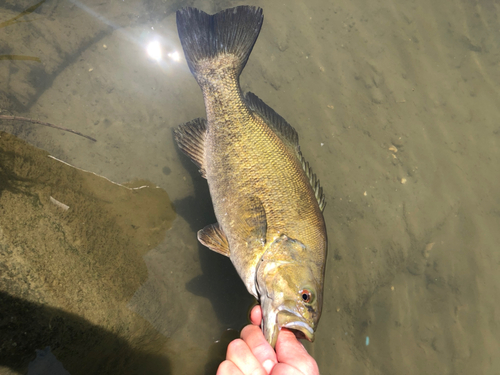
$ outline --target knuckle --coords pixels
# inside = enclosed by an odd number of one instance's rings
[[[234,369],[234,364],[228,360],[226,360],[219,364],[219,366],[216,375],[222,375],[230,373],[230,371]]]

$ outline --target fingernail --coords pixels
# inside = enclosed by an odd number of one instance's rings
[[[262,365],[268,374],[270,374],[275,364],[274,363],[272,360],[268,359],[269,360],[265,360]]]

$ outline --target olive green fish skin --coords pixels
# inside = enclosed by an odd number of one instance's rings
[[[249,98],[243,96],[238,80],[241,69],[241,58],[230,53],[222,53],[216,56],[192,62],[190,67],[203,93],[207,116],[202,165],[209,187],[217,220],[229,246],[229,256],[250,293],[260,300],[263,311],[263,326],[266,339],[274,346],[279,330],[283,325],[302,333],[305,337],[312,341],[321,312],[327,240],[325,225],[321,208],[312,185],[303,165],[298,145],[277,132],[263,115],[250,107]],[[312,301],[304,301],[303,290],[311,291]],[[197,235],[203,243],[203,230]]]
[[[263,256],[265,244],[271,243],[282,234],[301,241],[309,250],[308,258],[318,265],[322,273],[325,258],[326,234],[324,220],[313,190],[298,158],[280,139],[261,117],[251,112],[244,100],[237,78],[225,67],[227,60],[217,65],[211,64],[211,68],[199,70],[209,83],[202,86],[207,115],[207,130],[205,142],[205,161],[206,175],[217,219],[228,239],[230,248],[230,258],[252,294],[258,298],[254,284],[257,261]],[[261,222],[252,223],[255,197],[261,202],[264,208],[266,221],[265,238],[257,238],[249,237],[260,230]],[[318,273],[318,279],[322,279],[322,275]]]

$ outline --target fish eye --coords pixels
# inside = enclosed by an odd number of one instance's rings
[[[313,298],[313,296],[311,292],[307,289],[302,289],[299,293],[301,298],[304,303],[311,303]]]

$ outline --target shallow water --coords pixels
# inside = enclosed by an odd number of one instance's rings
[[[264,7],[265,24],[241,78],[243,90],[254,92],[292,124],[299,132],[301,149],[321,181],[328,201],[325,212],[329,241],[324,308],[315,343],[307,345],[324,374],[495,374],[500,372],[500,230],[500,93],[499,4],[489,1],[358,1],[217,2],[187,1],[48,1],[8,23],[38,1],[8,0],[0,4],[0,57],[0,115],[23,116],[70,128],[95,138],[97,142],[55,129],[1,120],[0,129],[12,133],[66,162],[120,183],[138,179],[149,179],[168,193],[178,215],[165,239],[143,256],[148,278],[137,289],[123,291],[131,296],[125,306],[145,324],[114,324],[113,349],[90,358],[75,344],[74,351],[82,363],[93,361],[110,373],[213,374],[228,342],[247,321],[247,312],[253,302],[227,259],[197,244],[196,231],[215,221],[206,184],[190,161],[175,148],[171,129],[205,113],[201,93],[183,58],[175,23],[175,10],[190,5],[211,13],[242,3]],[[26,373],[27,364],[15,366],[0,352],[0,373]],[[159,62],[147,56],[148,43],[158,40],[164,56]],[[120,345],[139,353],[147,360],[129,363]],[[75,317],[98,329],[106,323],[89,315]],[[64,344],[45,338],[57,358]],[[8,299],[9,303],[31,303],[35,301]],[[39,294],[51,294],[51,290],[42,285]],[[80,373],[72,358],[72,375]],[[136,368],[149,359],[150,367]]]

